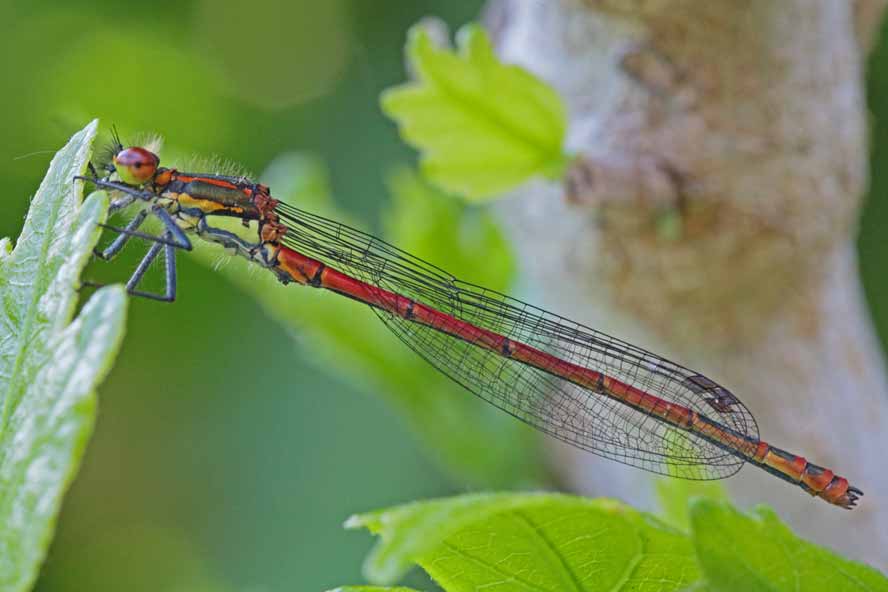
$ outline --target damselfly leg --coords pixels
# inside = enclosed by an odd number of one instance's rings
[[[191,242],[169,213],[161,206],[154,204],[150,208],[140,210],[124,228],[100,223],[102,228],[116,232],[118,236],[104,249],[95,249],[94,254],[105,262],[115,258],[132,238],[138,238],[151,242],[151,246],[126,283],[126,290],[131,295],[166,302],[175,301],[177,284],[176,265],[176,249],[192,250]],[[86,179],[98,186],[123,192],[123,196],[113,201],[109,208],[111,213],[125,208],[138,200],[148,201],[156,197],[153,193],[134,189],[130,187],[101,179]],[[165,254],[165,287],[161,293],[137,289],[140,282],[162,249]],[[158,236],[137,231],[150,215],[159,220],[164,227],[164,235]],[[97,282],[83,282],[84,286],[101,287]]]
[[[177,285],[175,246],[169,242],[164,243],[155,242],[143,258],[126,284],[127,294],[165,302],[175,301]],[[162,248],[165,253],[165,289],[163,294],[136,289],[152,263]],[[166,237],[170,241],[173,237],[167,232]]]
[[[103,260],[108,261],[114,258],[125,246],[133,236],[131,233],[137,230],[148,216],[148,211],[142,210],[131,220],[123,230],[118,232],[118,236],[114,239],[110,245],[104,249],[97,248],[93,250],[94,255]],[[117,230],[115,227],[104,224],[99,225],[104,228],[113,231]]]
[[[155,205],[148,210],[143,210],[139,213],[148,212],[163,223],[165,230],[163,237],[140,232],[131,228],[132,222],[123,228],[105,224],[99,224],[104,228],[118,233],[122,236],[135,237],[188,251],[192,250],[193,246],[188,238],[169,213],[165,209],[160,206]],[[145,220],[143,218],[139,225]]]
[[[264,267],[270,267],[271,263],[266,256],[266,253],[261,242],[254,243],[246,240],[230,231],[212,226],[206,222],[206,217],[201,217],[195,227],[195,232],[200,238],[220,245],[234,255],[243,257]]]

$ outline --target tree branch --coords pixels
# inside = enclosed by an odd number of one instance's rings
[[[882,19],[888,0],[854,0],[853,5],[855,24],[855,29],[859,46],[864,54],[870,50],[877,39]]]
[[[536,286],[560,286],[546,295],[552,308],[676,358],[726,384],[757,414],[764,439],[835,469],[867,492],[863,507],[850,514],[806,500],[760,471],[749,470],[728,483],[740,500],[772,503],[802,533],[884,567],[888,565],[876,550],[888,548],[888,515],[878,510],[880,492],[888,491],[880,450],[888,448],[888,382],[860,291],[853,241],[867,174],[866,118],[863,91],[863,63],[885,1],[847,3],[830,0],[716,0],[705,2],[618,0],[500,1],[487,14],[495,17],[497,49],[506,60],[521,64],[553,84],[566,100],[570,114],[569,147],[580,155],[566,180],[564,192],[540,183],[517,192],[501,209]],[[626,469],[559,450],[560,465],[578,487],[643,503],[651,501]],[[837,542],[834,528],[853,528],[854,536]]]

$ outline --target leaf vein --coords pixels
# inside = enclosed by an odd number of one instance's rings
[[[557,560],[569,576],[574,588],[577,592],[583,592],[584,588],[577,575],[568,563],[563,555],[553,543],[545,534],[527,515],[522,512],[516,511],[515,516],[524,522],[536,535],[545,545],[550,552]]]
[[[505,571],[487,562],[468,554],[468,553],[452,544],[445,541],[441,545],[466,560],[479,566],[489,569],[502,577],[506,580],[511,581],[533,592],[556,592],[525,580],[511,573]]]

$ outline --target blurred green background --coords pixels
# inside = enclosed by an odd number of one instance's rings
[[[375,320],[357,307],[319,304],[306,291],[288,287],[287,301],[305,311],[286,312],[273,301],[260,306],[243,281],[233,283],[196,258],[180,258],[180,300],[173,306],[133,300],[125,345],[112,374],[100,390],[100,418],[82,470],[64,506],[58,531],[37,589],[46,590],[317,590],[361,581],[360,563],[372,541],[366,533],[349,533],[339,526],[350,513],[476,487],[539,482],[538,465],[524,447],[531,441],[517,422],[492,419],[501,435],[480,460],[465,460],[465,450],[444,451],[434,460],[407,426],[425,413],[420,403],[442,400],[444,388],[472,406],[475,400],[428,375],[409,388],[422,392],[399,412],[383,401],[411,395],[366,392],[398,384],[397,370],[369,377],[361,390],[363,370],[316,363],[316,357],[331,359],[346,350],[363,361],[374,352],[355,353],[354,332]],[[0,3],[5,89],[1,99],[5,142],[0,147],[0,172],[7,186],[0,236],[17,236],[28,203],[54,151],[94,116],[119,126],[123,134],[138,130],[160,132],[174,151],[223,155],[259,173],[283,153],[296,171],[319,166],[291,153],[313,154],[329,168],[329,188],[342,215],[420,246],[427,237],[410,235],[410,204],[391,196],[390,171],[414,158],[378,109],[378,92],[404,79],[401,49],[409,26],[431,13],[456,26],[478,17],[481,0],[291,1],[257,0],[247,3],[203,0],[121,4],[113,1],[39,0]],[[888,176],[882,174],[888,131],[880,117],[888,104],[888,45],[874,53],[869,85],[874,121],[873,192],[864,215],[860,243],[866,287],[882,335],[888,334],[888,279],[884,265],[888,251]],[[438,196],[427,197],[438,218],[464,231],[463,212]],[[398,194],[426,191],[404,172],[392,184]],[[497,240],[492,231],[468,212],[477,233],[475,246]],[[367,336],[373,350],[402,347],[382,333]],[[457,422],[441,421],[439,440],[445,437]],[[96,274],[125,274],[124,263]],[[326,328],[336,314],[346,315],[339,328]],[[507,261],[497,271],[505,284],[510,273]],[[287,326],[306,325],[296,341]]]

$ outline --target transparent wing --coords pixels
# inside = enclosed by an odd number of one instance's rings
[[[567,361],[596,371],[665,400],[692,409],[757,442],[758,428],[748,409],[727,390],[695,372],[625,342],[500,293],[460,281],[444,271],[372,236],[328,219],[282,204],[276,209],[289,229],[283,240],[285,245],[370,285],[410,298],[455,318],[523,343]],[[736,473],[745,461],[715,444],[604,395],[559,377],[556,369],[539,369],[477,345],[472,342],[375,307],[379,319],[402,341],[440,371],[476,395],[543,432],[590,453],[656,473],[691,479],[719,479]]]

